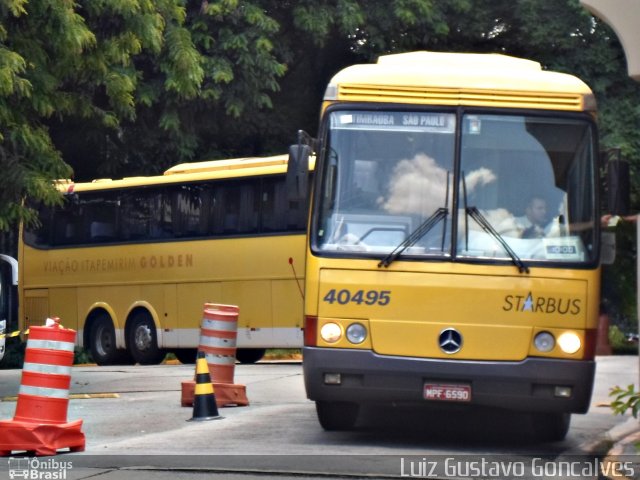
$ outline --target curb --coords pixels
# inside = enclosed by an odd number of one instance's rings
[[[625,438],[632,436],[637,432],[640,433],[640,421],[632,417],[626,421],[615,426],[608,431],[600,438],[591,442],[587,442],[580,445],[579,450],[590,454],[604,454],[608,455],[619,443],[622,443]],[[633,454],[637,454],[639,452],[633,452]]]
[[[604,467],[604,471],[612,473],[603,476],[604,478],[620,480],[629,479],[635,480],[640,479],[640,469],[638,468],[640,459],[640,449],[635,446],[640,442],[640,421],[632,417],[625,422],[616,426],[607,432],[604,437],[600,442],[601,446],[609,444],[609,448],[601,460]],[[632,463],[634,473],[630,476],[624,475],[629,471],[624,467]]]

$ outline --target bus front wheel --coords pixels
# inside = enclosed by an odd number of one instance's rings
[[[323,428],[328,431],[349,430],[354,428],[358,416],[359,408],[358,404],[347,402],[328,402],[316,401],[316,409],[319,422]]]
[[[570,426],[571,414],[567,413],[533,413],[531,416],[531,424],[535,440],[553,442],[563,440],[568,432]]]
[[[128,346],[133,359],[138,363],[142,365],[160,364],[166,353],[158,347],[157,334],[154,322],[148,314],[138,313],[133,317],[131,326],[128,330]]]
[[[118,359],[119,353],[116,347],[115,329],[111,320],[107,315],[102,314],[95,319],[90,330],[89,349],[93,359],[99,366],[115,364]]]

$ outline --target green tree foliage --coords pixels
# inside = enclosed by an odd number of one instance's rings
[[[204,1],[186,1],[172,0],[145,2],[150,11],[127,12],[127,16],[110,1],[86,0],[88,20],[108,61],[118,60],[110,54],[126,50],[115,80],[115,90],[130,95],[131,112],[122,112],[119,123],[107,129],[102,124],[70,121],[85,134],[70,138],[66,137],[69,120],[55,124],[55,138],[64,144],[65,157],[73,166],[78,178],[156,173],[173,164],[208,155],[212,149],[219,149],[220,126],[232,122],[238,129],[242,124],[241,117],[252,112],[273,107],[269,93],[278,90],[278,81],[287,68],[273,53],[278,24],[256,5],[236,0]]]
[[[57,197],[53,193],[50,186],[53,179],[68,176],[70,171],[51,141],[43,121],[58,111],[70,110],[74,94],[68,94],[61,88],[69,79],[69,75],[62,66],[91,46],[95,39],[68,2],[32,2],[3,0],[0,5],[0,168],[4,174],[0,177],[0,229],[5,230],[23,217],[29,218],[28,211],[21,206],[21,197],[28,196],[55,203]]]
[[[164,37],[181,30],[182,36],[188,38],[189,32],[181,26],[184,21],[184,9],[172,1],[93,0],[77,3],[67,0],[1,0],[0,7],[0,160],[4,174],[0,179],[0,229],[6,229],[20,220],[32,220],[34,214],[21,203],[25,197],[50,204],[60,200],[51,185],[55,179],[68,178],[72,172],[60,153],[60,146],[52,141],[50,125],[62,125],[65,136],[82,135],[84,131],[68,129],[75,122],[92,122],[106,131],[117,128],[121,121],[136,118],[139,71],[135,64],[137,56],[158,57],[166,74],[165,87],[178,95],[194,96],[200,87],[202,70],[197,53],[189,43],[183,51],[192,50],[191,57],[177,59],[164,45]]]
[[[634,385],[630,384],[625,389],[618,386],[612,388],[609,395],[614,399],[610,406],[615,414],[624,415],[629,409],[634,418],[637,418],[640,411],[640,393],[636,391]]]
[[[197,98],[201,91],[204,74],[203,58],[195,47],[190,30],[186,26],[186,9],[179,0],[140,1],[120,0],[85,0],[80,3],[78,10],[95,36],[95,46],[80,62],[77,69],[84,74],[76,88],[92,100],[94,111],[81,116],[77,114],[55,119],[49,124],[57,145],[65,152],[65,159],[74,167],[76,178],[89,177],[106,173],[116,165],[131,168],[132,161],[126,147],[131,126],[145,121],[144,114],[148,108],[167,98],[177,101]],[[168,106],[157,114],[154,126],[161,124],[170,130],[172,113],[170,102],[165,102]],[[78,132],[78,135],[68,135],[69,130]]]

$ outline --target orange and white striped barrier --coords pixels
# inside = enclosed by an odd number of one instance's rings
[[[238,306],[214,304],[208,303],[204,305],[203,318],[201,324],[199,346],[198,351],[204,352],[209,371],[215,381],[221,383],[233,383],[234,381],[237,329],[239,310]]]
[[[38,455],[54,455],[58,449],[68,448],[72,451],[85,451],[85,436],[81,431],[82,419],[67,424],[67,413],[76,334],[74,330],[61,328],[58,317],[47,319],[45,327],[34,326],[30,328],[30,333],[26,348],[20,388],[18,395],[16,410],[13,420],[0,421],[0,455],[8,455],[15,451],[33,451]]]
[[[236,344],[239,307],[232,305],[205,303],[202,317],[198,352],[204,354],[216,393],[216,402],[219,407],[228,405],[245,406],[249,404],[246,394],[246,387],[234,383]],[[195,381],[187,381],[182,383],[182,393],[181,406],[193,406]]]

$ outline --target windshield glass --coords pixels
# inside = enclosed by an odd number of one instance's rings
[[[594,254],[595,239],[593,157],[592,131],[588,123],[580,120],[503,115],[464,115],[462,123],[460,208],[457,251],[459,257],[509,258],[507,251],[495,238],[468,216],[468,209],[475,207],[515,253],[522,260],[573,262],[591,261]]]
[[[323,170],[319,216],[315,236],[316,248],[322,251],[351,251],[387,254],[391,252],[441,208],[450,208],[453,188],[453,168],[455,145],[456,118],[454,113],[428,112],[341,111],[330,113],[325,166]],[[451,217],[445,217],[422,234],[404,250],[403,255],[451,255]]]
[[[595,210],[594,146],[590,121],[572,117],[458,113],[451,111],[383,111],[345,110],[329,112],[317,193],[312,238],[314,251],[357,256],[370,256],[383,260],[379,263],[385,267],[400,257],[412,259],[444,257],[518,262],[592,262],[596,247]]]

